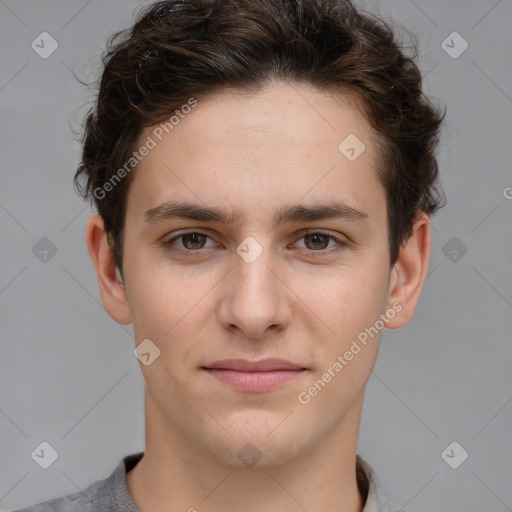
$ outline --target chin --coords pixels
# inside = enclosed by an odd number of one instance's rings
[[[271,469],[286,463],[294,459],[297,455],[291,445],[287,445],[265,442],[259,439],[236,438],[231,440],[228,446],[218,447],[211,453],[214,457],[228,466],[238,469],[254,470]]]
[[[267,421],[261,421],[262,411],[256,411],[260,417],[259,421],[251,415],[238,423],[231,422],[230,426],[226,426],[226,430],[232,435],[223,435],[221,439],[212,440],[206,447],[215,458],[229,466],[241,469],[266,469],[278,466],[289,462],[298,456],[301,451],[306,449],[308,438],[304,436],[304,430],[293,424],[291,418],[287,419],[280,425],[286,414],[276,415],[272,414],[272,427],[269,426]]]

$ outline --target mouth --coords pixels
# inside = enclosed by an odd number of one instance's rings
[[[258,361],[252,361],[241,359],[234,359],[218,361],[201,368],[222,383],[230,387],[246,392],[265,392],[280,387],[304,374],[308,370],[299,365],[283,359],[270,358]]]

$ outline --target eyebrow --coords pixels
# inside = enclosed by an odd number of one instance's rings
[[[241,210],[231,211],[218,207],[212,207],[190,202],[176,202],[168,201],[149,209],[144,214],[144,223],[156,223],[172,219],[187,219],[206,222],[219,222],[229,226],[236,224],[242,218]],[[307,221],[314,221],[330,219],[343,219],[348,221],[369,222],[369,217],[367,213],[358,210],[343,203],[335,202],[312,205],[289,205],[278,208],[274,213],[273,220],[273,228],[280,224]]]

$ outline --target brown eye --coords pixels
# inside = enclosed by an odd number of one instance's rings
[[[163,243],[164,247],[169,250],[182,251],[191,253],[194,252],[199,251],[204,248],[207,240],[211,238],[207,235],[199,232],[186,232],[178,235],[168,240]]]
[[[304,236],[304,240],[306,241],[306,245],[308,249],[315,250],[322,250],[327,248],[329,244],[329,240],[333,237],[322,233],[312,233]],[[312,245],[308,246],[308,241]]]
[[[343,238],[339,238],[328,232],[318,231],[304,232],[302,236],[296,243],[300,248],[308,252],[312,256],[316,257],[327,256],[336,252],[346,249],[349,245]]]
[[[186,249],[195,250],[203,248],[205,241],[208,237],[199,233],[187,233],[180,236],[179,238],[181,238],[184,246]]]

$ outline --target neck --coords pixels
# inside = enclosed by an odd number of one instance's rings
[[[356,449],[362,403],[362,397],[346,415],[342,425],[330,432],[311,447],[282,462],[248,468],[235,466],[212,457],[211,453],[194,443],[179,428],[167,424],[162,413],[146,394],[146,447],[143,458],[127,475],[127,485],[132,498],[141,512],[187,511],[192,512],[223,512],[227,510],[243,510],[247,512],[267,512],[329,510],[340,512],[362,512],[364,504],[356,478]]]

